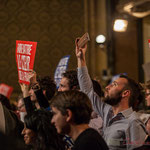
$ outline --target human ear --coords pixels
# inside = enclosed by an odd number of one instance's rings
[[[126,97],[130,95],[130,90],[124,90],[122,94],[122,97]]]
[[[65,110],[67,111],[67,116],[66,121],[69,122],[72,118],[72,111],[69,109]]]

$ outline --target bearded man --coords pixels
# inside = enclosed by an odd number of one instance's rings
[[[86,44],[84,48],[80,48],[79,49],[78,44],[76,39],[76,53],[78,65],[78,78],[79,84],[81,91],[87,94],[92,104],[94,111],[96,112],[102,117],[103,121],[103,137],[107,144],[110,150],[130,150],[138,148],[142,146],[147,138],[147,133],[144,125],[140,120],[138,117],[137,112],[133,111],[132,107],[135,108],[141,96],[141,90],[139,84],[138,84],[133,80],[126,76],[121,76],[113,82],[106,87],[105,90],[104,101],[95,93],[93,89],[93,85],[89,75],[88,72],[86,64],[85,55],[87,49],[87,45]]]

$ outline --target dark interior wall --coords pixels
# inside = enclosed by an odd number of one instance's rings
[[[127,31],[125,32],[120,33],[118,32],[114,32],[114,41],[115,59],[115,72],[116,74],[125,72],[131,77],[138,81],[139,77],[139,66],[138,68],[139,62],[139,58],[138,60],[139,55],[138,48],[138,43],[137,45],[138,40],[137,21],[135,20],[130,20],[128,26]]]
[[[142,32],[141,29],[142,28],[139,24],[140,21],[137,19],[126,14],[122,14],[117,11],[118,0],[111,1],[107,0],[106,6],[107,10],[107,34],[108,42],[107,47],[108,67],[109,68],[110,68],[113,75],[126,72],[129,76],[137,81],[141,81],[142,75],[142,73],[138,70],[142,68],[140,66],[142,63],[142,57],[144,56],[140,55],[143,53],[142,46],[142,38],[138,38],[140,37]],[[113,25],[116,18],[123,18],[123,16],[126,16],[126,19],[128,19],[128,24],[127,31],[123,32],[117,32],[113,31]]]
[[[0,79],[0,83],[5,83],[9,85],[14,87],[12,98],[16,98],[16,95],[20,92],[20,88],[18,84],[18,79],[17,68],[15,60],[15,54],[16,40],[38,41],[34,67],[34,68],[37,73],[41,75],[49,75],[53,76],[55,70],[60,58],[66,55],[71,55],[69,65],[69,69],[76,68],[76,60],[74,52],[74,39],[84,33],[84,1],[78,0],[73,1],[69,0],[0,0],[0,57],[1,55],[0,64],[0,72],[1,70]]]

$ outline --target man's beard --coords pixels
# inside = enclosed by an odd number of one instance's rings
[[[121,95],[122,91],[118,92],[120,93],[117,93],[115,97],[110,97],[108,96],[104,98],[104,102],[112,106],[116,106],[117,105],[121,102],[122,96]]]

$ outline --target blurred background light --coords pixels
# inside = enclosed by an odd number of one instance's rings
[[[114,23],[114,25],[113,30],[119,32],[125,32],[127,30],[128,22],[127,20],[120,19],[116,19]]]
[[[99,44],[101,44],[105,42],[106,41],[106,37],[103,35],[98,35],[96,38],[96,42]]]

